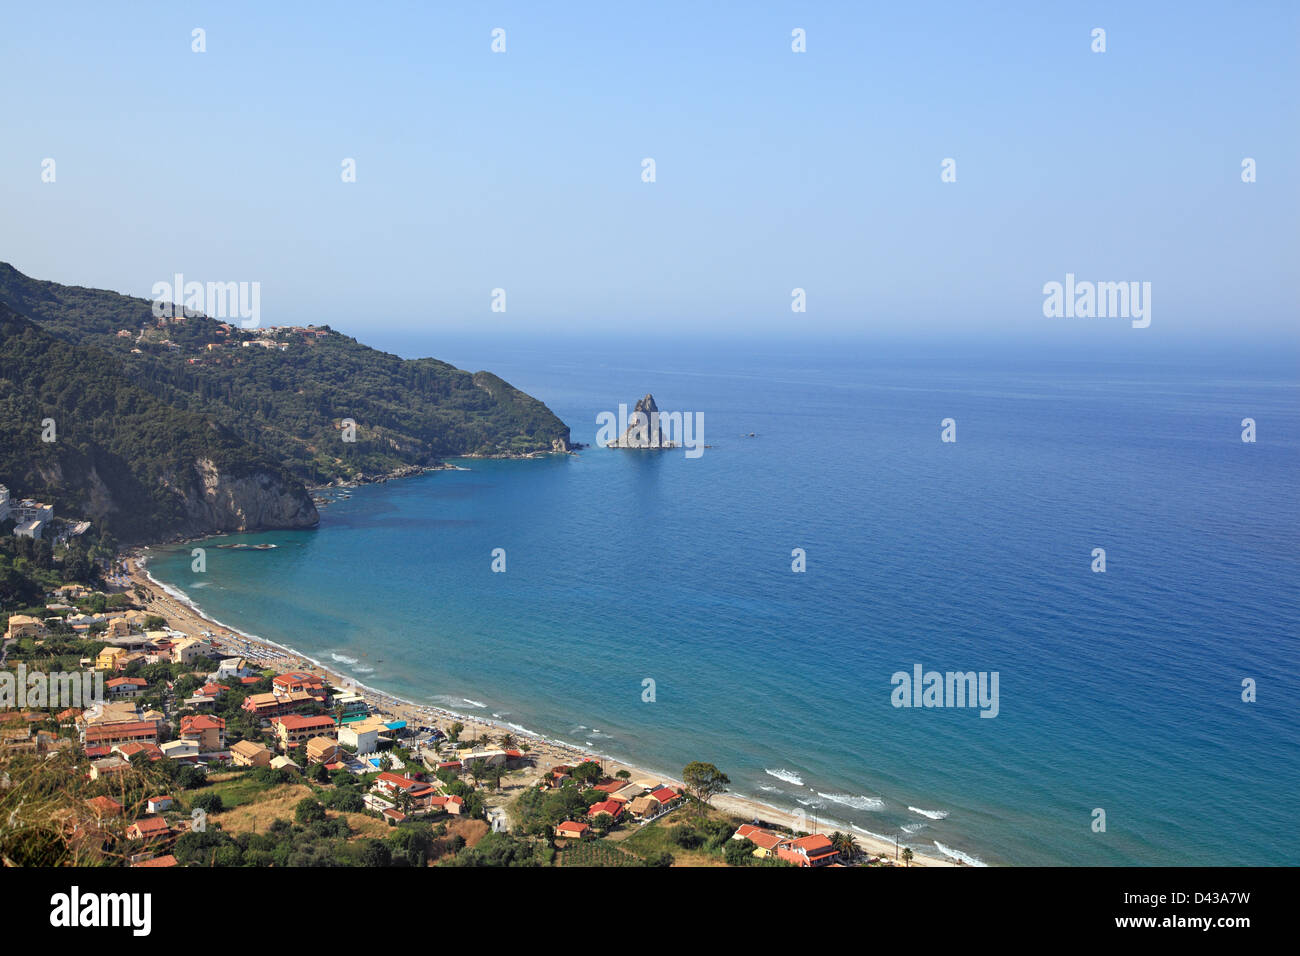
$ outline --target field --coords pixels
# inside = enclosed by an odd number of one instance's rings
[[[209,785],[186,794],[188,805],[192,805],[195,798],[201,795],[211,793],[219,795],[226,811],[238,808],[259,799],[261,794],[271,789],[274,785],[260,782],[249,774],[223,774],[213,778],[214,782]]]
[[[637,858],[604,841],[592,841],[588,840],[571,845],[558,854],[557,862],[558,866],[581,867],[641,866],[642,862]]]

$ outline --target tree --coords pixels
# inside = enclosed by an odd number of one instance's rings
[[[315,822],[322,821],[327,818],[324,806],[312,797],[306,797],[296,804],[294,814],[296,822],[305,826]]]
[[[507,732],[502,734],[499,740],[500,746],[504,749],[513,749],[515,744],[515,739],[512,733]]]
[[[711,763],[695,761],[689,764],[683,769],[683,779],[688,790],[695,799],[698,813],[702,815],[705,807],[715,795],[725,792],[730,782],[729,778]]]
[[[729,866],[742,866],[751,865],[755,859],[753,855],[754,849],[753,844],[746,840],[733,840],[728,841],[724,846],[724,858]]]
[[[196,796],[191,802],[191,808],[203,810],[206,814],[217,814],[222,812],[223,808],[223,802],[221,796],[216,793],[206,793]]]
[[[833,848],[847,861],[851,862],[858,854],[859,850],[856,839],[851,833],[836,831],[831,835],[830,840]]]
[[[904,848],[902,852],[902,858],[906,866],[909,866],[914,856],[913,851],[909,848]]]
[[[452,723],[448,730],[448,739],[453,742],[458,741],[460,733],[466,728],[462,722],[457,721]]]
[[[618,778],[624,780],[630,780],[631,776],[631,772],[625,769],[621,769],[614,775]]]

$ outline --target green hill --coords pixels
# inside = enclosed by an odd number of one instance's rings
[[[51,499],[59,515],[97,518],[123,541],[225,530],[310,526],[318,517],[303,486],[378,477],[436,465],[453,456],[509,457],[568,450],[569,429],[545,405],[488,372],[470,373],[431,358],[408,360],[370,348],[325,327],[247,330],[192,313],[177,319],[154,318],[151,301],[110,292],[35,280],[0,262],[0,479],[16,495]],[[55,418],[58,442],[40,442],[40,421]]]
[[[303,481],[314,484],[394,473],[406,468],[432,466],[451,456],[518,456],[568,449],[569,429],[545,405],[488,372],[471,373],[432,358],[407,360],[366,346],[327,327],[247,330],[194,314],[175,320],[154,318],[150,300],[31,279],[0,262],[0,300],[66,342],[99,348],[118,358],[133,380],[174,407],[213,417],[245,441],[272,456]],[[341,424],[346,418],[356,422],[355,442],[343,442]]]

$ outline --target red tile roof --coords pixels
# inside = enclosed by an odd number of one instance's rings
[[[193,731],[201,731],[213,729],[225,729],[226,723],[224,719],[204,714],[188,715],[181,719],[180,730],[182,734]]]
[[[593,804],[588,811],[589,817],[593,818],[600,813],[606,813],[615,818],[616,818],[623,812],[623,804],[615,800],[609,799]]]
[[[135,821],[128,830],[133,829],[142,837],[146,837],[165,834],[171,830],[165,819],[159,816],[148,816]]]

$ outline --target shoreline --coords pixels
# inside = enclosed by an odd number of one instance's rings
[[[146,609],[167,619],[169,626],[197,637],[210,630],[214,644],[279,672],[302,669],[320,675],[335,686],[352,688],[367,699],[373,711],[391,719],[405,720],[412,726],[463,723],[462,739],[472,739],[482,734],[496,736],[508,732],[530,747],[528,755],[541,773],[561,764],[572,765],[584,759],[597,759],[610,775],[626,769],[634,782],[652,784],[663,782],[682,786],[676,777],[529,730],[503,720],[463,714],[444,706],[421,704],[369,686],[300,651],[217,621],[181,590],[155,579],[148,569],[148,546],[139,546],[124,553],[131,589],[142,587],[152,596],[143,602]],[[864,853],[894,861],[896,853],[909,846],[914,854],[913,867],[958,867],[984,865],[946,857],[937,849],[924,849],[876,834],[851,824],[818,816],[814,832],[828,834],[837,830],[852,833]],[[712,798],[714,808],[742,817],[793,828],[801,826],[795,814],[744,794],[729,791]],[[171,541],[156,548],[177,544]]]

